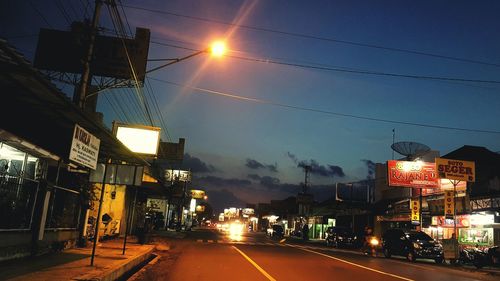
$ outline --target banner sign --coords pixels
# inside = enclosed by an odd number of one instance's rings
[[[69,160],[71,160],[82,165],[95,170],[97,163],[100,144],[100,140],[81,127],[79,125],[75,124],[72,143],[70,152],[69,156]]]
[[[448,219],[443,216],[433,216],[431,220],[432,220],[432,225],[438,226],[446,228],[453,228],[454,226],[454,219]],[[467,228],[471,226],[471,220],[470,215],[457,215],[456,221],[457,223],[457,228]]]
[[[424,196],[437,195],[444,194],[445,189],[446,190],[452,190],[454,189],[453,185],[451,181],[447,179],[440,179],[440,188],[434,189],[422,189],[422,195]],[[457,197],[462,197],[466,195],[467,183],[463,181],[461,181],[457,183],[456,187]]]
[[[444,195],[444,212],[445,218],[453,218],[454,214],[455,201],[454,200],[454,191],[452,190],[445,190]]]
[[[444,178],[454,180],[473,182],[475,181],[475,162],[471,161],[455,160],[451,159],[437,158],[435,160],[436,169],[438,173],[439,178]]]
[[[201,190],[190,190],[191,198],[196,199],[204,199],[205,195],[205,191]]]
[[[414,222],[420,222],[420,204],[419,200],[410,200],[411,212],[411,220]]]
[[[170,170],[170,169],[164,171],[164,177],[165,181],[176,181],[187,182],[191,182],[191,173],[190,171],[180,170]]]
[[[391,160],[387,162],[389,186],[420,188],[439,188],[439,183],[434,163],[423,162],[419,161],[414,162],[410,161],[401,161]]]

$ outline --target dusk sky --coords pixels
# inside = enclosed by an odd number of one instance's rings
[[[149,74],[144,93],[153,106],[155,100],[163,117],[163,123],[158,122],[159,114],[152,108],[154,123],[163,129],[162,140],[176,142],[180,138],[186,138],[186,157],[184,165],[195,172],[194,186],[206,190],[215,207],[264,202],[296,195],[304,179],[303,164],[312,165],[311,184],[317,200],[322,201],[332,194],[334,182],[350,182],[367,179],[369,163],[383,163],[392,157],[393,128],[396,141],[413,141],[425,144],[443,155],[465,145],[483,146],[494,152],[500,151],[500,1],[287,1],[283,0],[263,1],[216,0],[196,1],[124,0],[119,8],[123,21],[127,20],[133,33],[136,27],[149,28],[151,32],[149,59],[179,58],[205,48],[213,39],[225,39],[229,52],[224,58],[214,58],[203,54]],[[33,61],[39,28],[69,30],[69,22],[91,16],[95,2],[87,0],[3,0],[0,5],[0,36]],[[148,125],[133,88],[102,92],[99,97],[98,111],[103,112],[105,125],[111,127],[112,120]],[[100,24],[108,36],[113,28],[107,8],[103,7]],[[73,95],[71,86],[57,84],[69,96]],[[146,69],[158,66],[158,62],[149,61]]]

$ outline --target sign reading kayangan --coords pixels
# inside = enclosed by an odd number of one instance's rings
[[[439,183],[438,178],[436,172],[434,163],[423,162],[419,161],[414,162],[410,161],[401,161],[391,160],[387,162],[389,186],[407,187],[418,188],[439,188]]]
[[[100,140],[81,127],[79,125],[75,124],[71,148],[69,156],[69,160],[71,160],[82,165],[90,168],[94,170],[96,169],[100,144]]]
[[[471,161],[455,160],[451,159],[437,158],[435,160],[436,169],[438,173],[439,178],[444,178],[454,180],[473,182],[475,181],[475,162]]]

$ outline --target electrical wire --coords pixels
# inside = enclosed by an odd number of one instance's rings
[[[500,67],[500,63],[494,63],[450,56],[443,55],[419,51],[385,46],[352,41],[344,40],[301,33],[297,33],[267,28],[239,24],[194,16],[187,15],[154,9],[121,4],[122,6],[131,9],[140,10],[152,13],[156,13],[199,21],[218,24],[251,30],[284,35],[293,37],[317,40],[321,41],[345,44],[354,46],[363,47],[388,51],[397,52],[443,59],[463,62],[491,66]]]
[[[365,70],[342,67],[330,66],[322,64],[315,64],[315,65],[300,63],[286,62],[270,59],[263,59],[232,55],[225,55],[225,57],[246,61],[287,66],[327,71],[339,72],[363,75],[382,76],[389,77],[414,79],[423,80],[446,81],[491,84],[500,84],[500,80],[471,79],[452,77],[422,75],[418,75],[395,73]],[[198,51],[200,50],[154,41],[152,43],[164,46],[194,51]]]
[[[430,128],[439,129],[460,131],[473,133],[477,133],[500,134],[500,131],[491,130],[475,129],[457,127],[445,126],[421,123],[401,121],[363,116],[318,109],[292,105],[261,99],[241,96],[203,88],[190,85],[186,85],[151,77],[149,75],[149,79],[183,88],[187,88],[195,91],[195,93],[201,93],[208,94],[255,103],[271,105],[284,108],[318,113],[342,117],[378,122],[395,124]]]
[[[32,2],[33,1],[27,0],[25,1],[28,2],[28,3],[42,19],[50,28],[54,28],[53,27],[48,21],[45,17],[40,11]]]
[[[54,0],[54,4],[55,3],[57,8],[61,13],[66,21],[68,25],[71,25],[72,21],[71,17],[69,15],[60,1],[56,0]]]
[[[143,105],[149,120],[152,127],[154,124],[148,107],[141,89],[139,86],[139,82],[127,48],[124,38],[126,34],[124,31],[123,22],[121,18],[117,9],[116,5],[108,5],[108,10],[118,37],[121,39],[124,50],[126,54],[128,63],[131,71],[132,72],[132,76],[135,82],[135,87],[137,94]]]

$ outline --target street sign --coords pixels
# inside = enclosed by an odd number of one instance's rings
[[[69,159],[75,162],[92,169],[95,171],[97,163],[100,144],[100,139],[91,134],[83,128],[76,124],[75,124],[71,147],[69,155]]]
[[[419,200],[411,200],[410,207],[411,205],[411,218],[412,222],[419,222],[420,224],[420,204]]]
[[[446,219],[453,219],[455,211],[454,213],[454,210],[455,205],[454,196],[454,191],[452,190],[445,190],[444,195],[444,214]]]
[[[457,160],[452,159],[436,158],[435,161],[436,169],[438,173],[438,178],[444,178],[452,180],[466,181],[471,182],[475,182],[475,162],[471,161]]]
[[[401,161],[389,160],[387,162],[388,178],[389,186],[418,188],[439,188],[439,182],[436,173],[435,165],[432,163],[417,161]]]

